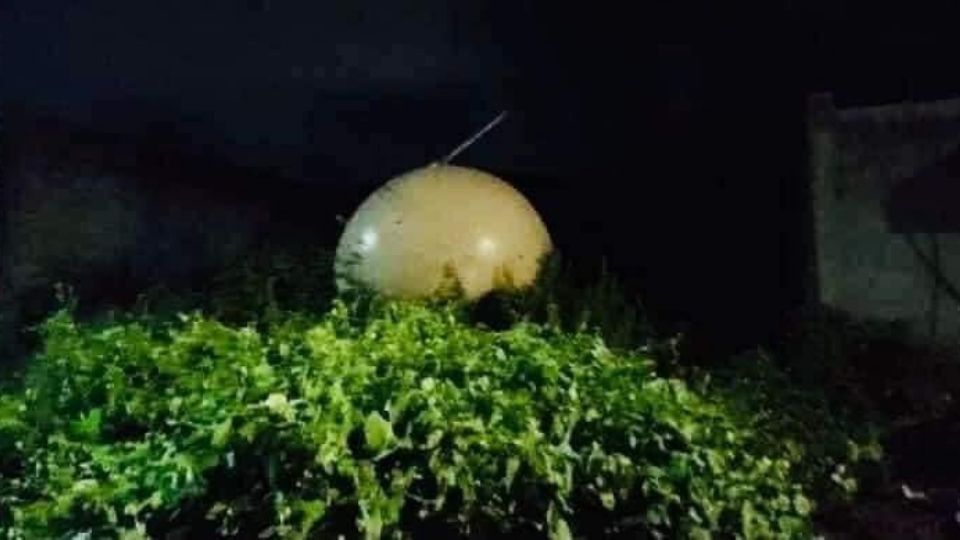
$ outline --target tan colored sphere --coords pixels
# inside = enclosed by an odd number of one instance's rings
[[[408,172],[389,181],[365,200],[348,222],[338,245],[336,256],[337,284],[342,291],[353,282],[359,282],[387,296],[405,298],[428,297],[444,291],[452,282],[458,284],[467,298],[475,299],[494,289],[529,286],[536,279],[542,257],[552,250],[551,238],[540,216],[524,196],[503,180],[479,170],[456,166],[435,164]]]

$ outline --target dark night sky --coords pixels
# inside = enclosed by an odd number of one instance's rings
[[[756,313],[736,324],[754,328],[800,300],[803,257],[804,105],[809,91],[833,90],[840,105],[959,96],[957,9],[950,2],[898,4],[780,0],[739,7],[720,2],[637,3],[633,8],[562,2],[219,0],[196,2],[109,0],[82,2],[6,0],[0,7],[0,95],[120,132],[134,131],[152,117],[175,121],[192,140],[245,164],[273,166],[302,181],[375,183],[439,156],[503,108],[514,112],[508,121],[460,159],[464,164],[550,178],[567,191],[568,219],[596,229],[597,241],[623,271],[645,279],[647,293],[669,297],[677,316],[719,321],[730,309]]]

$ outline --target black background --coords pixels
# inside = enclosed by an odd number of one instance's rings
[[[115,133],[135,132],[161,119],[197,146],[242,164],[273,168],[290,178],[335,192],[342,185],[369,190],[393,175],[437,158],[504,108],[512,112],[507,121],[457,160],[461,163],[504,173],[540,206],[559,244],[580,257],[598,259],[600,254],[668,319],[687,320],[724,343],[743,344],[764,338],[785,311],[803,302],[807,258],[805,102],[810,91],[832,91],[841,106],[960,96],[956,2],[873,2],[774,0],[763,2],[500,2],[417,0],[397,2],[261,0],[56,2],[37,0],[7,0],[0,4],[0,94],[7,101],[37,106]]]

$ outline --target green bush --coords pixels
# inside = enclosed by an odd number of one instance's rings
[[[874,472],[883,455],[880,426],[859,411],[833,400],[824,386],[807,383],[793,375],[764,350],[754,350],[731,358],[720,366],[714,366],[709,373],[701,371],[698,375],[701,383],[694,386],[723,402],[729,411],[740,423],[750,426],[757,435],[755,441],[758,447],[794,463],[795,480],[803,485],[809,494],[822,505],[849,502],[859,491],[861,480]]]
[[[182,287],[173,288],[161,283],[142,293],[132,311],[156,317],[168,317],[180,312],[200,309],[215,316],[219,320],[235,324],[265,321],[285,311],[322,312],[328,309],[335,295],[333,265],[334,253],[328,249],[314,245],[278,241],[269,245],[253,248],[205,278],[198,281],[192,290],[186,290]]]
[[[696,358],[685,353],[683,336],[661,335],[619,280],[602,266],[599,273],[582,273],[555,254],[545,260],[544,271],[532,289],[500,296],[498,313],[508,313],[506,326],[529,320],[569,331],[591,331],[600,335],[613,350],[640,352],[654,359],[659,373],[684,380],[703,394],[722,403],[740,424],[752,427],[757,452],[776,454],[794,463],[793,476],[819,502],[829,504],[850,501],[859,491],[861,480],[873,474],[882,457],[880,408],[861,397],[870,385],[851,383],[851,366],[866,349],[867,335],[882,348],[891,349],[890,340],[878,341],[879,336],[898,337],[887,327],[836,319],[807,319],[787,337],[788,347],[781,347],[775,356],[764,350],[753,350],[727,358]],[[861,376],[869,373],[871,363],[858,366]],[[902,373],[887,383],[909,379]]]
[[[541,271],[534,285],[524,289],[494,292],[472,309],[470,315],[472,320],[497,328],[504,328],[522,322],[543,324],[573,332],[590,331],[598,333],[610,348],[620,351],[634,351],[654,348],[669,340],[659,338],[642,305],[618,278],[608,271],[604,262],[597,271],[589,271],[566,262],[557,251],[541,260]]]
[[[275,317],[266,328],[232,327],[195,314],[171,323],[131,320],[93,325],[78,323],[65,309],[42,326],[43,344],[21,386],[0,394],[0,528],[7,538],[56,538],[85,533],[94,538],[194,537],[345,538],[571,537],[704,537],[781,538],[808,536],[811,505],[796,481],[792,461],[758,450],[757,435],[720,404],[675,380],[656,375],[652,360],[636,353],[612,352],[595,333],[563,331],[555,326],[521,323],[497,332],[466,324],[462,310],[451,306],[371,301],[335,302],[329,314],[315,321],[303,316]]]

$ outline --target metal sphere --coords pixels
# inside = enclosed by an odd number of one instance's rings
[[[453,281],[467,299],[475,299],[495,289],[528,286],[536,279],[542,257],[552,250],[552,241],[543,221],[528,200],[508,183],[488,173],[470,168],[436,164],[411,171],[389,181],[365,200],[347,223],[337,249],[335,262],[338,288],[344,290],[359,282],[389,297],[409,298],[426,297],[441,294]]]

